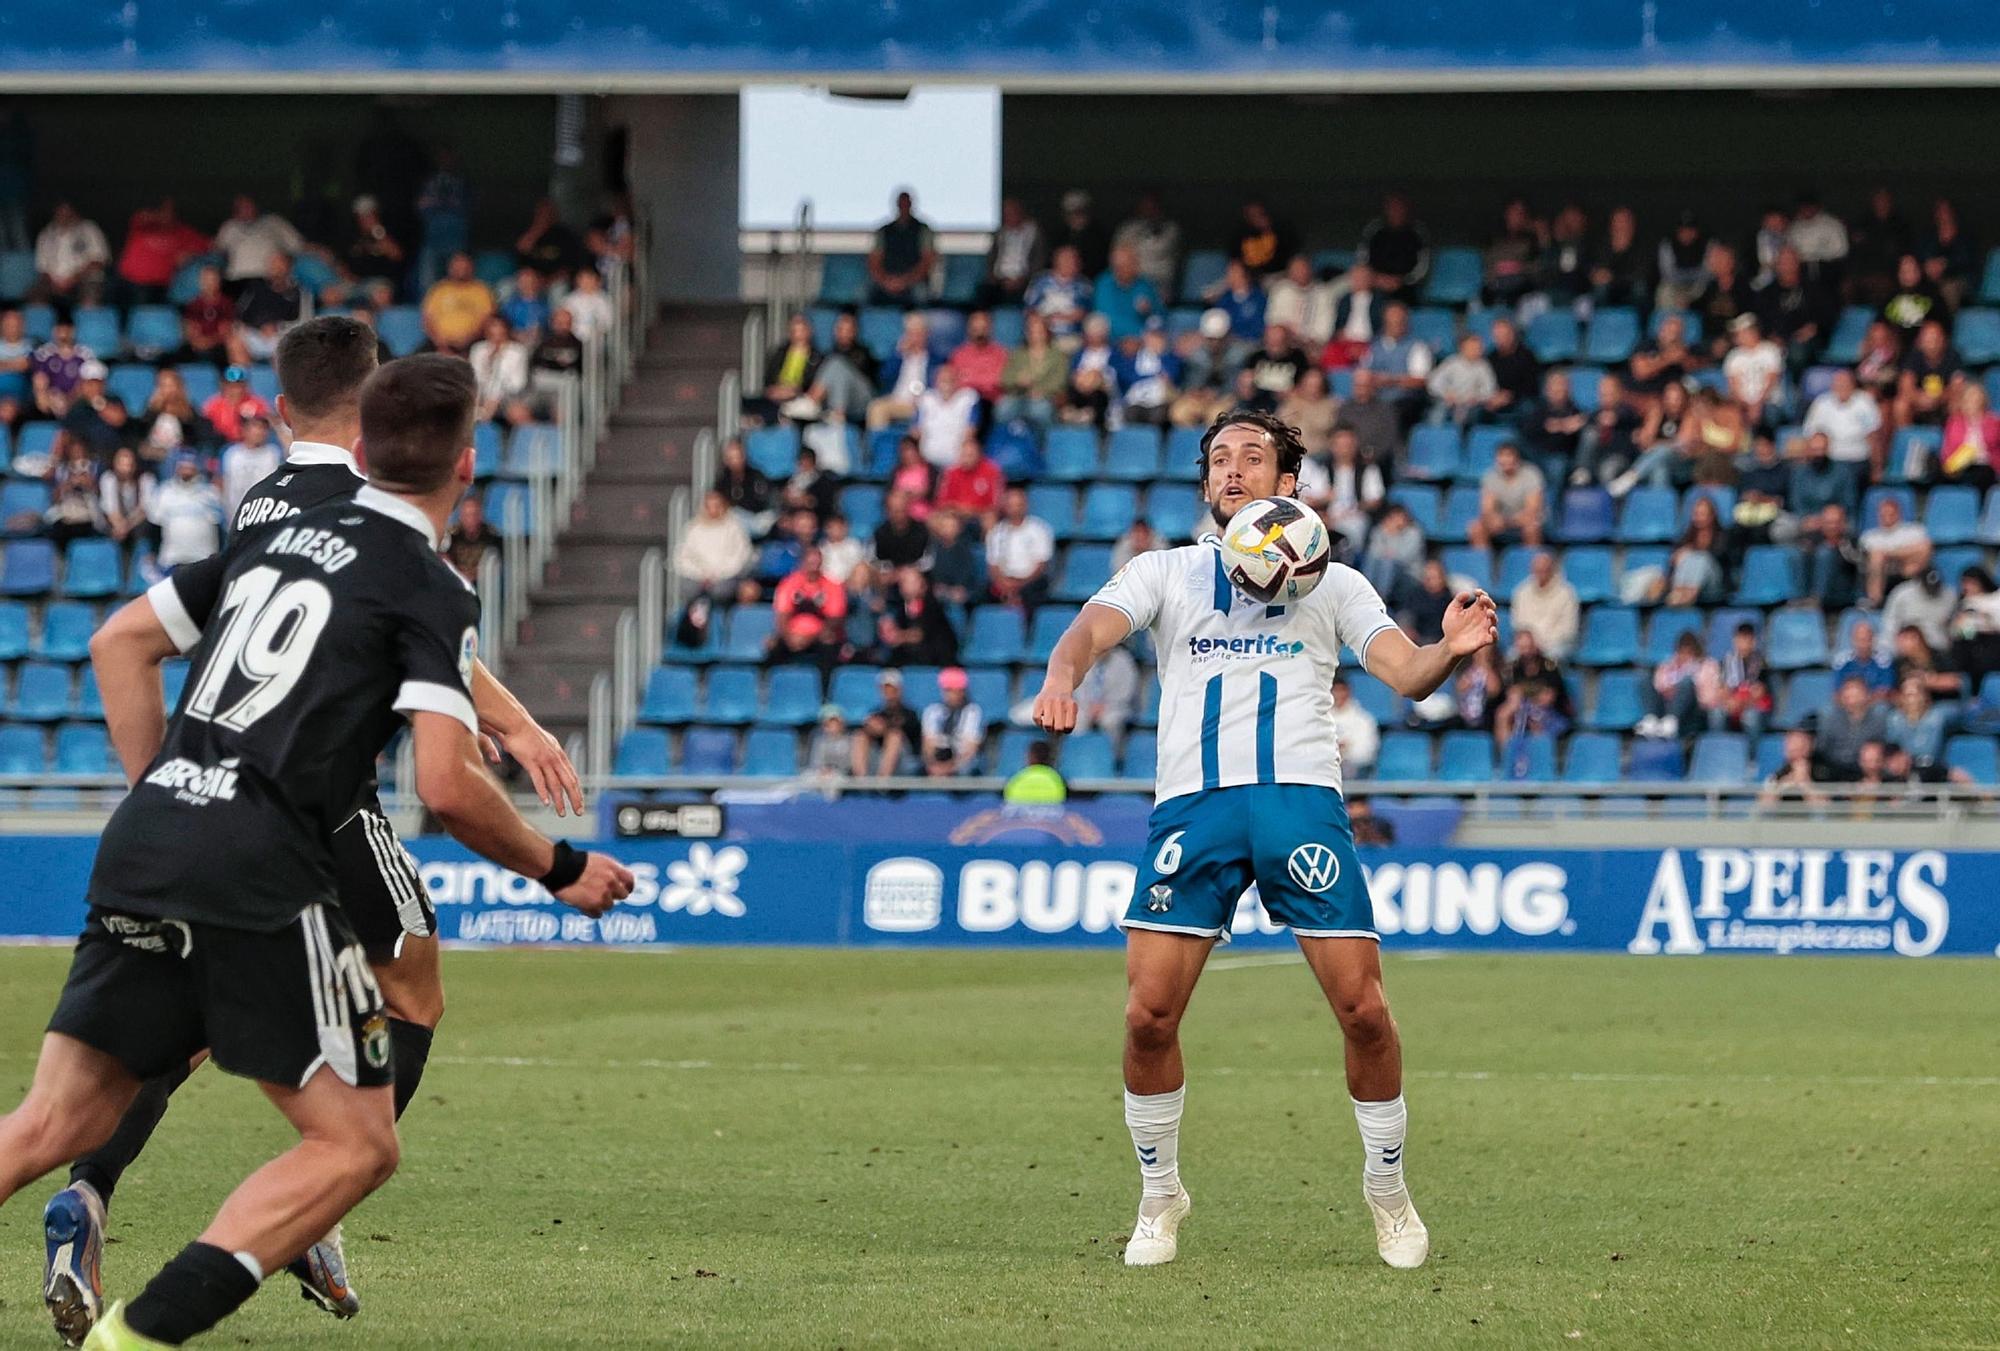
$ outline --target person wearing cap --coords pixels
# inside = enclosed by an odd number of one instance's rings
[[[1037,739],[1027,747],[1025,766],[1009,778],[1003,789],[1003,802],[1009,806],[1037,807],[1058,806],[1066,801],[1068,794],[1067,783],[1053,765],[1054,753],[1049,741]]]
[[[345,276],[354,280],[381,279],[397,285],[406,272],[408,256],[404,245],[391,234],[380,212],[378,200],[374,196],[365,194],[354,198],[346,233],[339,250],[339,256]]]
[[[1026,311],[1041,316],[1058,346],[1073,350],[1080,337],[1082,322],[1092,303],[1092,285],[1085,274],[1079,251],[1071,245],[1053,250],[1050,270],[1037,277],[1027,290],[1024,299]]]
[[[881,702],[864,720],[852,739],[850,764],[853,776],[889,778],[896,775],[905,752],[919,747],[922,733],[919,716],[903,701],[904,683],[902,673],[887,668],[880,673],[878,684]]]
[[[1179,381],[1182,392],[1169,407],[1169,422],[1176,427],[1206,427],[1211,418],[1228,402],[1236,375],[1251,347],[1233,337],[1229,313],[1219,307],[1203,312],[1196,333],[1187,336],[1182,343],[1182,371]]]
[[[240,440],[244,418],[255,417],[270,421],[273,412],[267,402],[247,385],[248,373],[242,366],[233,365],[223,370],[220,388],[201,408],[202,416],[225,443]]]
[[[161,533],[156,563],[163,570],[198,561],[217,552],[221,542],[221,527],[224,517],[222,500],[214,487],[202,474],[197,456],[183,451],[172,459],[171,476],[158,487],[153,496],[150,517]]]
[[[953,777],[976,771],[985,736],[984,715],[979,705],[969,699],[969,676],[962,668],[949,667],[938,675],[939,701],[926,708],[922,716],[922,755],[925,774],[931,777]]]
[[[1093,295],[1093,309],[1108,318],[1112,342],[1121,344],[1139,337],[1149,319],[1163,317],[1165,308],[1159,291],[1139,271],[1137,251],[1128,246],[1111,250],[1110,267],[1097,278]]]
[[[1051,243],[1054,248],[1071,247],[1077,251],[1081,268],[1088,276],[1095,276],[1104,270],[1108,261],[1110,242],[1106,230],[1094,217],[1090,193],[1081,189],[1070,189],[1061,198],[1062,223],[1052,234]]]
[[[823,780],[844,778],[851,773],[852,741],[844,716],[838,705],[826,702],[819,710],[817,724],[810,740],[804,768],[808,776]]]
[[[937,261],[936,239],[930,226],[914,214],[912,193],[907,188],[896,193],[893,217],[877,229],[866,261],[871,281],[868,301],[872,304],[908,307],[924,304],[928,299],[930,278]]]
[[[1169,348],[1165,320],[1154,314],[1146,322],[1137,350],[1128,355],[1122,354],[1115,361],[1116,384],[1126,423],[1158,426],[1166,424],[1174,400],[1178,397],[1183,365],[1181,358]]]
[[[81,381],[81,373],[86,364],[95,363],[95,355],[89,348],[75,342],[75,325],[68,319],[59,317],[53,326],[50,340],[35,349],[30,358],[30,384],[36,408],[43,416],[57,418],[63,416]]]

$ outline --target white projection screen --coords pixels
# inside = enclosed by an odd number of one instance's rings
[[[902,99],[837,96],[823,89],[752,85],[741,92],[739,224],[745,230],[782,230],[795,225],[801,203],[811,200],[815,227],[823,231],[874,228],[890,216],[896,190],[907,187],[915,194],[918,215],[938,230],[989,231],[998,221],[1000,157],[1000,93],[996,87],[916,87]]]

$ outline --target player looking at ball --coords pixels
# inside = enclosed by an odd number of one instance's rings
[[[1142,1200],[1125,1261],[1134,1267],[1171,1262],[1190,1202],[1178,1172],[1177,1142],[1186,1082],[1177,1028],[1211,949],[1228,936],[1238,899],[1252,883],[1272,920],[1290,926],[1336,1017],[1345,1039],[1346,1076],[1364,1148],[1363,1187],[1385,1263],[1414,1269],[1428,1256],[1428,1235],[1404,1185],[1402,1163],[1406,1126],[1400,1045],[1383,991],[1378,939],[1343,800],[1330,690],[1343,643],[1361,656],[1363,666],[1405,697],[1423,699],[1443,684],[1463,658],[1496,640],[1497,609],[1484,591],[1462,592],[1448,610],[1441,642],[1418,647],[1389,619],[1380,596],[1359,573],[1338,563],[1300,577],[1283,605],[1255,601],[1233,585],[1222,539],[1210,533],[1191,546],[1139,555],[1093,596],[1055,648],[1033,714],[1039,727],[1061,734],[1076,725],[1075,690],[1096,661],[1138,629],[1152,630],[1162,682],[1156,805],[1126,918],[1128,991],[1124,1068],[1126,1117],[1142,1173]],[[1237,538],[1232,519],[1252,502],[1293,495],[1304,452],[1296,431],[1267,415],[1238,409],[1220,415],[1203,436],[1199,460],[1204,497],[1218,528]]]

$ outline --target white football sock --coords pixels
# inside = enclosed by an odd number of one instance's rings
[[[1391,1100],[1371,1102],[1353,1100],[1354,1111],[1364,1148],[1364,1190],[1378,1198],[1392,1197],[1403,1189],[1403,1151],[1407,1130],[1407,1111],[1401,1094]]]
[[[1142,1096],[1125,1091],[1125,1117],[1140,1165],[1145,1197],[1171,1197],[1181,1192],[1177,1157],[1178,1131],[1182,1114],[1185,1086],[1163,1094]]]

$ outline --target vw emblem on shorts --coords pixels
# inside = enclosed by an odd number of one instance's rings
[[[1310,843],[1299,846],[1293,850],[1288,859],[1288,872],[1293,881],[1307,891],[1316,894],[1325,892],[1337,882],[1340,874],[1339,860],[1333,850],[1323,844]]]

